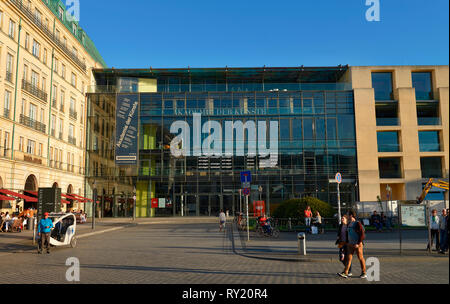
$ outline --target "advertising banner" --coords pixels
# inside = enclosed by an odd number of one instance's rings
[[[138,123],[139,101],[139,96],[136,94],[117,95],[116,120],[116,138],[115,153],[116,157],[115,161],[117,165],[137,165],[138,147]]]
[[[151,208],[158,208],[159,206],[159,199],[157,198],[153,198],[151,201]]]
[[[263,216],[261,215],[265,214],[265,201],[254,201],[253,204],[253,212],[256,217]]]

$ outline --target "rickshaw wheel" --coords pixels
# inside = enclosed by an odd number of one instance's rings
[[[74,236],[71,241],[70,244],[71,247],[74,248],[75,248],[77,244],[77,240],[75,236]]]

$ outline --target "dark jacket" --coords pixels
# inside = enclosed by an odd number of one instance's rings
[[[342,240],[341,235],[341,231],[344,224],[341,223],[338,228],[337,233],[337,238],[336,245],[342,242],[347,242],[348,240],[348,229],[346,232],[346,239],[344,240]]]

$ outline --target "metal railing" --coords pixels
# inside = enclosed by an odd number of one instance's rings
[[[11,83],[13,83],[13,73],[9,71],[6,71],[6,80],[10,82]]]
[[[36,86],[29,82],[24,79],[22,81],[22,89],[26,91],[36,97],[44,101],[45,102],[47,102],[47,93],[43,91]]]
[[[46,125],[42,123],[28,117],[22,114],[20,116],[20,123],[24,125],[32,128],[36,130],[45,134],[46,132]]]
[[[76,138],[71,136],[68,137],[68,142],[73,145],[76,145]]]
[[[10,118],[11,110],[7,108],[4,108],[3,117],[10,119],[8,118]]]
[[[71,109],[69,109],[69,114],[70,118],[72,118],[76,120],[77,120],[77,112],[75,110]]]
[[[86,73],[86,63],[81,60],[58,39],[36,16],[34,13],[19,0],[9,0],[25,15],[41,30],[56,44],[62,49],[64,53],[68,56]]]

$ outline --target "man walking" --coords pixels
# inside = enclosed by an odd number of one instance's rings
[[[45,212],[47,213],[44,213],[44,218],[40,220],[38,227],[38,236],[40,237],[39,242],[39,249],[38,253],[41,254],[44,246],[45,244],[46,248],[47,254],[50,254],[50,236],[51,230],[53,227],[53,223],[51,219],[49,219],[49,213]]]
[[[448,239],[447,228],[447,224],[448,216],[447,211],[448,210],[444,209],[442,210],[442,214],[439,221],[440,229],[440,253],[443,254],[448,250],[448,242],[447,237]]]
[[[349,278],[349,271],[352,264],[353,255],[356,253],[358,258],[360,262],[362,272],[360,278],[364,279],[367,278],[366,269],[366,265],[363,253],[363,243],[365,236],[364,228],[360,222],[356,220],[356,213],[353,211],[349,211],[349,222],[347,230],[348,236],[348,255],[347,264],[343,273],[339,273],[339,277],[340,276],[344,278]]]
[[[440,240],[439,235],[440,223],[440,219],[437,213],[437,209],[433,209],[435,210],[432,210],[432,215],[430,219],[431,233],[431,239],[429,243],[428,242],[427,250],[431,250],[433,245],[434,239],[436,242],[436,251],[438,251],[439,253],[440,247]]]

